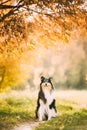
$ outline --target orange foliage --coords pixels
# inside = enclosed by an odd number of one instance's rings
[[[6,87],[7,86],[15,86],[28,81],[26,81],[29,77],[29,73],[31,73],[32,69],[31,65],[36,65],[37,61],[37,56],[39,52],[39,48],[44,48],[48,49],[52,48],[56,51],[59,47],[59,43],[71,43],[76,40],[80,39],[84,39],[87,35],[87,12],[84,10],[78,8],[78,6],[74,6],[73,11],[75,12],[71,14],[67,13],[62,13],[62,12],[57,16],[38,14],[34,17],[33,15],[32,20],[33,21],[26,21],[29,15],[29,11],[27,17],[26,15],[26,11],[23,12],[16,15],[10,16],[10,18],[6,18],[5,21],[0,23],[0,70],[0,84],[2,84],[0,87],[2,86]],[[0,16],[4,15],[2,14],[8,12],[8,10],[3,10],[5,11],[0,10]],[[4,70],[3,72],[1,70],[4,66],[7,72],[3,75]],[[69,7],[65,10],[68,11]],[[28,68],[29,70],[26,69]],[[3,80],[3,85],[2,83]]]

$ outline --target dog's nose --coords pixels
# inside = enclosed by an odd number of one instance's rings
[[[47,83],[45,83],[46,88],[47,87]]]

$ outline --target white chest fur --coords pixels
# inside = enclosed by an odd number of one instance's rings
[[[52,102],[54,98],[54,92],[52,90],[51,92],[48,90],[44,90],[45,97],[47,101],[46,105],[47,103],[49,106]]]

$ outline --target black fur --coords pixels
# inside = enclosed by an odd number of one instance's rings
[[[47,101],[42,90],[42,88],[39,92],[38,97],[36,110],[36,118],[38,118],[38,110],[40,106],[39,100],[42,99],[44,103],[45,104],[46,104],[46,100]]]
[[[50,109],[54,108],[56,113],[57,111],[55,104],[55,98],[53,101],[49,106]]]

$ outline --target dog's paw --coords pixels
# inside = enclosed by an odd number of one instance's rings
[[[39,122],[42,122],[44,120],[40,119],[39,118]]]

